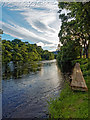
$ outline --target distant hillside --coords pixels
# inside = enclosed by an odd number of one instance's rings
[[[53,54],[57,55],[59,51],[54,51],[51,53],[55,53]]]

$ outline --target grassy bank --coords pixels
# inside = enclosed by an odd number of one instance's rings
[[[70,85],[69,87],[68,83],[65,83],[65,84],[64,88],[60,94],[60,97],[55,99],[56,100],[51,100],[49,103],[49,111],[52,119],[53,118],[58,118],[56,119],[61,118],[88,118],[88,92],[83,92],[77,91],[79,92],[73,91],[72,92]],[[89,87],[89,83],[88,81],[90,78],[90,69],[89,71],[90,63],[89,64],[88,59],[79,59],[72,62],[74,63],[79,62],[80,64],[81,69],[83,73],[83,75],[87,85],[87,87]]]

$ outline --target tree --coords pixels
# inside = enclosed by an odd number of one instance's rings
[[[15,39],[11,41],[7,40],[9,41],[5,40],[2,40],[2,60],[4,64],[4,62],[7,63],[11,61],[15,62],[15,63],[19,61],[21,61],[25,63],[25,62],[36,61],[45,60],[54,59],[53,54],[46,50],[45,52],[39,45],[39,47],[35,44],[31,44],[27,42],[22,42],[21,40]]]
[[[67,39],[64,39],[70,37],[72,41],[72,39],[74,40],[78,39],[80,46],[81,48],[81,46],[84,47],[84,54],[86,54],[87,59],[88,57],[89,42],[90,24],[89,20],[90,16],[90,11],[89,13],[90,6],[90,2],[82,3],[83,2],[78,3],[72,2],[68,3],[70,2],[61,2],[63,3],[59,3],[59,8],[64,9],[68,9],[72,12],[69,12],[66,16],[65,14],[60,14],[60,16],[58,17],[60,17],[62,21],[62,25],[61,30],[59,34],[60,39],[61,43],[63,41],[67,41]],[[71,22],[70,19],[71,19],[73,20]],[[61,9],[60,12],[61,13]],[[71,18],[75,18],[73,19]]]
[[[88,57],[88,52],[90,40],[89,42],[90,23],[89,21],[90,15],[89,10],[90,6],[90,2],[88,3],[83,3],[79,2],[81,3],[71,2],[62,2],[60,3],[59,4],[59,9],[60,7],[59,14],[60,12],[59,18],[61,19],[62,23],[61,29],[58,35],[61,43],[62,43],[63,46],[61,47],[60,52],[58,55],[57,60],[58,58],[58,63],[61,68],[61,69],[65,71],[66,69],[65,70],[66,66],[68,69],[71,65],[71,62],[79,56],[82,57],[82,50],[84,47],[84,54],[86,54],[87,59]],[[63,13],[62,15],[61,11],[64,9],[66,9],[70,11],[67,14]]]
[[[2,47],[2,61],[5,62],[10,62],[12,58],[12,55],[11,51],[12,47],[10,45],[10,41],[3,40],[2,43],[3,44]]]
[[[64,72],[70,72],[70,71],[72,68],[72,61],[76,59],[78,57],[79,53],[79,47],[75,44],[78,44],[74,42],[76,41],[69,41],[66,45],[62,46],[60,51],[57,57],[58,64],[60,67],[63,73]]]

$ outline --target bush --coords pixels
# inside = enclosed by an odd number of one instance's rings
[[[73,41],[71,41],[69,42],[63,46],[61,48],[59,53],[57,57],[57,61],[60,68],[62,72],[67,72],[71,71],[71,70],[73,66],[72,65],[72,61],[76,59],[77,58],[79,54],[79,49],[77,45],[76,47],[76,43]]]

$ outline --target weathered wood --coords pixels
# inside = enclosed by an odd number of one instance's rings
[[[78,63],[76,63],[74,68],[73,71],[71,78],[72,76],[71,87],[73,90],[87,91],[88,89],[86,84],[82,73],[80,68],[80,64]]]

